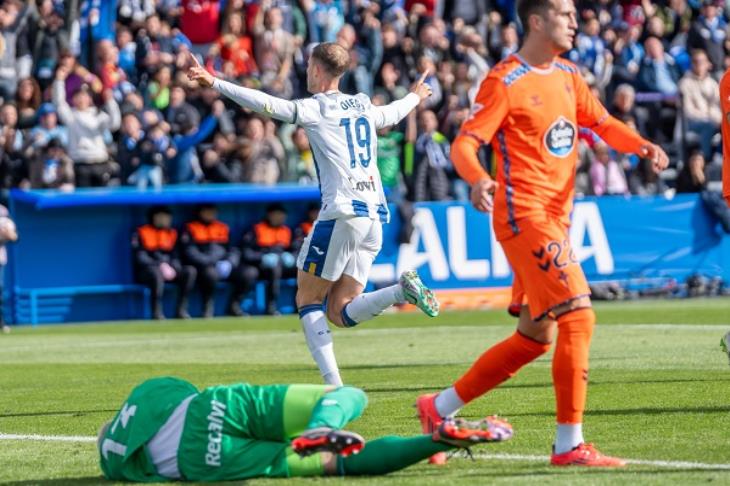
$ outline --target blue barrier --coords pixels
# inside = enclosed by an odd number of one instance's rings
[[[697,195],[681,195],[671,198],[607,196],[576,201],[570,233],[571,244],[590,282],[659,278],[682,280],[694,273],[721,277],[730,283],[730,235],[724,234],[719,223],[706,209]],[[404,269],[417,268],[427,284],[439,289],[506,286],[511,283],[512,275],[506,259],[492,232],[490,217],[462,203],[429,203],[417,206],[414,222],[415,230],[410,243],[405,245],[395,245],[398,221],[385,229],[384,247],[371,274],[371,279],[392,280]]]
[[[173,204],[175,224],[181,224],[193,213],[190,205],[204,201],[219,204],[221,219],[230,224],[234,241],[239,241],[243,231],[262,216],[265,205],[272,201],[284,202],[291,211],[287,222],[294,227],[305,216],[306,202],[318,199],[318,188],[286,185],[264,188],[247,185],[211,185],[167,188],[160,191],[138,191],[134,189],[79,190],[71,194],[52,191],[12,191],[10,208],[19,230],[20,242],[9,246],[10,259],[5,279],[14,322],[50,322],[142,318],[144,314],[144,294],[133,285],[129,240],[133,229],[144,221],[146,207],[155,204]],[[662,278],[683,279],[694,272],[730,280],[730,242],[696,195],[681,195],[673,199],[608,197],[587,199],[576,202],[570,239],[590,281]],[[382,285],[396,280],[401,270],[417,268],[427,284],[437,289],[509,286],[512,274],[499,245],[495,241],[489,218],[462,203],[425,203],[416,205],[415,231],[409,244],[396,244],[400,223],[395,210],[393,223],[384,227],[384,246],[371,272],[370,281]],[[254,293],[250,306],[259,306]],[[34,294],[35,310],[29,305]],[[219,311],[225,297],[220,295]]]

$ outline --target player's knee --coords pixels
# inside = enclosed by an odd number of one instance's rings
[[[335,306],[329,301],[326,311],[327,320],[333,324],[338,327],[343,328],[347,327],[345,323],[341,314],[342,310],[342,306]]]

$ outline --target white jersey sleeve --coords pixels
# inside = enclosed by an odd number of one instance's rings
[[[294,123],[305,127],[315,125],[321,122],[322,116],[320,109],[320,104],[315,98],[307,98],[307,99],[294,100],[295,110],[295,116]]]
[[[269,95],[261,91],[244,87],[222,80],[215,78],[213,84],[213,88],[243,107],[273,118],[290,123],[293,122],[296,110],[295,104],[291,101]]]
[[[376,129],[392,126],[398,123],[409,114],[412,110],[416,108],[420,102],[420,97],[414,93],[409,93],[408,95],[387,105],[381,106],[372,106],[373,118],[375,123]]]

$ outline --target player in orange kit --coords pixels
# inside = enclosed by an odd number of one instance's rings
[[[582,438],[582,421],[586,398],[589,348],[595,317],[591,306],[589,286],[570,245],[568,231],[573,201],[578,126],[589,128],[619,152],[634,153],[651,160],[657,172],[665,168],[669,160],[662,149],[646,140],[611,116],[594,96],[574,65],[558,56],[572,48],[577,25],[575,7],[572,0],[523,0],[517,2],[517,11],[525,32],[522,48],[494,67],[482,84],[474,104],[472,117],[464,123],[452,146],[452,158],[458,172],[471,186],[471,203],[482,212],[494,212],[494,231],[514,272],[513,297],[509,312],[519,316],[517,331],[510,337],[487,350],[453,386],[440,393],[418,397],[417,405],[424,430],[432,430],[443,418],[454,414],[465,404],[489,391],[512,376],[523,366],[547,352],[557,333],[552,369],[557,411],[557,433],[550,464],[616,467],[626,464],[620,459],[603,455]],[[480,165],[477,154],[480,145],[491,142],[497,156],[497,181],[492,180]],[[434,456],[431,462],[440,463],[446,457]]]
[[[723,157],[723,195],[730,208],[730,68],[724,74],[720,82],[719,88],[722,113],[725,118],[722,123]]]

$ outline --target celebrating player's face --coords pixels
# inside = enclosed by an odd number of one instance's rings
[[[545,34],[552,44],[553,49],[558,53],[564,52],[573,48],[573,43],[576,31],[578,27],[576,15],[576,10],[573,0],[551,0],[552,7],[546,12],[545,23]]]

